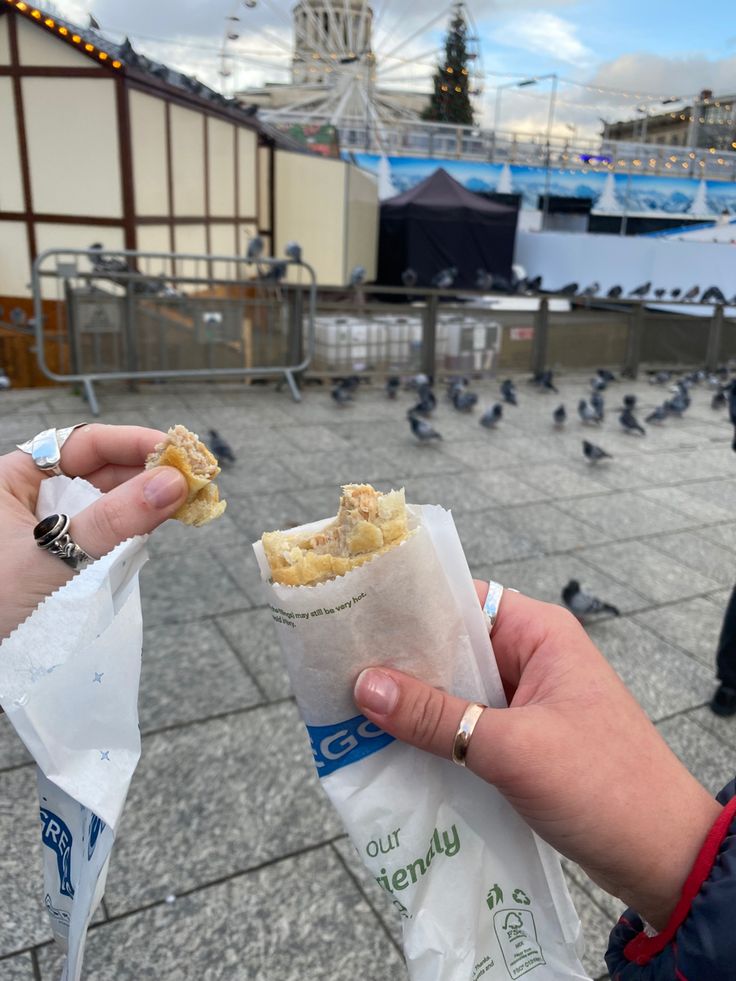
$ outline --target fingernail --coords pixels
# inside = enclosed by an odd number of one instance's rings
[[[182,497],[184,486],[184,478],[179,472],[170,468],[166,468],[154,473],[144,486],[143,495],[147,502],[154,508],[161,509],[168,507],[177,501]]]
[[[392,677],[380,670],[374,669],[365,669],[359,675],[354,688],[354,695],[356,703],[360,706],[378,715],[388,715],[395,709],[399,696],[399,687]]]

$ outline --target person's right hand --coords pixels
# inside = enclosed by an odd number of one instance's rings
[[[696,857],[721,807],[677,759],[613,669],[574,618],[562,608],[505,591],[492,637],[495,655],[510,704],[509,708],[484,710],[471,739],[466,760],[468,768],[497,787],[532,828],[559,851],[584,867],[594,881],[635,909],[658,930],[665,926]],[[456,730],[467,703],[400,672],[383,667],[364,670],[356,682],[355,699],[360,710],[385,731],[411,744],[449,759]],[[475,583],[481,603],[488,583]]]

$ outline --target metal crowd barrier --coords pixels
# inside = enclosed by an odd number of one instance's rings
[[[283,376],[296,402],[301,396],[294,377],[308,368],[313,357],[317,278],[311,266],[300,260],[268,257],[252,259],[229,256],[120,250],[56,248],[45,251],[33,263],[32,277],[36,355],[40,370],[53,381],[82,384],[92,415],[100,415],[94,385],[99,381],[240,378]],[[52,325],[56,344],[67,341],[67,372],[50,369],[45,351]]]

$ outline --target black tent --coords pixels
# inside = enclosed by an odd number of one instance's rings
[[[475,288],[479,269],[510,280],[517,218],[517,209],[487,200],[463,187],[443,169],[439,169],[412,189],[381,203],[378,272],[377,282],[381,285],[402,286],[402,272],[410,268],[417,273],[417,286],[430,286],[434,277],[442,270],[453,267],[458,270],[453,284],[457,288]]]

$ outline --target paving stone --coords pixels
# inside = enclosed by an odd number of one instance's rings
[[[736,510],[736,485],[732,479],[726,479],[708,480],[689,483],[685,488],[686,492],[694,497],[730,510],[732,516]]]
[[[683,529],[691,526],[696,523],[694,519],[647,500],[635,493],[620,492],[607,495],[558,502],[557,507],[578,519],[600,528],[612,540]]]
[[[151,626],[163,622],[178,623],[249,606],[250,602],[218,562],[213,550],[204,549],[196,552],[162,553],[147,563],[141,571],[140,580],[144,622]]]
[[[577,467],[562,465],[558,463],[528,466],[518,471],[519,476],[522,481],[543,492],[546,497],[558,499],[574,498],[591,494],[598,494],[605,493],[605,488],[600,487],[583,469],[582,454],[580,462]]]
[[[270,612],[266,607],[246,612],[228,614],[216,618],[216,623],[249,673],[255,680],[268,699],[272,701],[291,696],[291,690]]]
[[[143,732],[199,720],[253,706],[263,701],[263,696],[253,680],[212,621],[201,621],[188,624],[185,635],[168,625],[146,628],[144,632],[142,667],[139,701],[140,726]]]
[[[365,897],[371,908],[380,919],[398,949],[402,950],[402,933],[401,918],[389,894],[381,888],[361,860],[359,855],[349,838],[345,837],[334,842],[331,846],[339,856],[341,860]]]
[[[730,550],[722,548],[717,544],[703,539],[699,530],[665,535],[655,535],[647,540],[647,544],[673,557],[689,568],[695,569],[712,580],[724,583],[733,583],[736,578],[736,557]]]
[[[729,750],[732,761],[736,750],[736,716],[725,718],[715,715],[708,706],[691,711],[687,717],[694,722]],[[717,682],[713,682],[712,691],[715,691]],[[696,774],[700,779],[700,774]]]
[[[691,569],[674,559],[652,549],[645,542],[629,541],[631,542],[609,544],[603,547],[585,549],[581,554],[584,559],[621,582],[626,583],[654,603],[666,603],[702,594],[717,588],[720,584]]]
[[[713,732],[709,732],[690,717],[684,716],[658,723],[657,728],[672,749],[687,767],[714,796],[728,783],[733,780],[736,773],[736,765],[732,748],[721,741]]]
[[[580,890],[601,910],[609,923],[609,933],[626,907],[624,903],[616,897],[608,893],[596,884],[579,865],[562,856],[561,860],[567,883],[575,882]],[[576,901],[576,907],[580,913],[580,907]]]
[[[90,930],[86,957],[88,981],[179,981],[184,977],[206,981],[302,981],[355,981],[405,981],[407,974],[403,960],[336,855],[328,848],[321,848],[237,878]],[[61,961],[52,948],[40,952],[41,981],[56,981]]]
[[[4,448],[4,452],[14,449],[16,444],[26,441],[39,432],[47,428],[45,416],[36,412],[11,412],[3,406],[4,410],[0,419],[0,445]],[[3,403],[5,403],[7,393],[3,393]],[[52,424],[61,426],[65,424],[55,422]]]
[[[452,469],[457,470],[459,465],[470,470],[490,470],[494,472],[519,466],[520,462],[519,457],[512,452],[506,447],[502,447],[490,441],[486,441],[480,445],[476,442],[464,441],[466,442],[453,442],[442,448],[451,461]],[[419,448],[428,450],[434,449],[435,444]]]
[[[542,554],[542,548],[528,533],[507,527],[500,521],[500,511],[466,512],[455,515],[455,522],[465,555],[470,566],[492,567],[501,562],[522,557]]]
[[[483,567],[481,578],[494,579],[519,590],[523,593],[537,599],[558,604],[562,604],[561,593],[563,588],[570,579],[577,579],[585,591],[596,596],[626,612],[647,606],[649,601],[640,595],[581,559],[575,552],[562,555],[548,555]]]
[[[651,718],[658,719],[701,705],[711,696],[713,687],[712,671],[631,620],[624,618],[614,618],[589,624],[586,628],[590,636]]]
[[[249,547],[254,540],[259,539],[264,532],[298,526],[308,520],[309,516],[301,502],[301,496],[297,490],[293,492],[278,492],[248,496],[230,494],[228,498],[228,509],[232,520],[238,531],[237,552],[230,550],[230,561],[238,561],[240,547]],[[214,550],[225,550],[226,546],[219,542]],[[334,488],[333,493],[339,493],[339,488]]]
[[[660,504],[671,510],[680,512],[696,520],[698,525],[714,522],[722,523],[731,519],[732,513],[729,509],[694,496],[687,492],[688,484],[678,487],[648,487],[639,491],[639,495],[655,503]],[[702,529],[702,534],[707,536],[707,530]],[[736,532],[734,538],[734,547],[736,547]]]
[[[132,783],[111,866],[105,902],[112,917],[177,893],[198,887],[329,840],[342,831],[318,784],[305,730],[292,703],[282,703],[146,737],[143,742],[142,759]]]
[[[30,953],[25,953],[6,959],[0,959],[0,976],[5,981],[35,981],[35,975]]]
[[[0,714],[0,770],[18,766],[31,762],[31,756],[4,714]]]
[[[699,597],[649,610],[639,615],[635,615],[633,619],[650,630],[669,643],[686,651],[706,666],[715,672],[715,657],[723,616],[723,610],[719,610],[716,605],[708,599]]]
[[[43,904],[42,849],[38,811],[35,770],[30,766],[0,774],[0,839],[7,845],[0,850],[0,880],[2,887],[0,894],[0,956],[11,954],[48,941],[52,937],[47,914]],[[0,961],[0,977],[4,978],[3,971],[4,961]]]
[[[715,543],[732,550],[736,552],[736,522],[722,522],[711,527],[706,527],[700,530],[703,537]]]
[[[609,976],[605,963],[604,956],[607,949],[610,933],[616,921],[609,918],[604,911],[591,901],[590,897],[578,884],[575,880],[568,878],[568,887],[570,894],[581,920],[585,942],[585,950],[582,962],[585,969],[592,979]]]
[[[498,520],[506,528],[528,534],[537,545],[540,551],[548,552],[569,551],[607,540],[607,533],[586,522],[566,513],[556,506],[545,503],[535,503],[512,508],[498,509]]]

